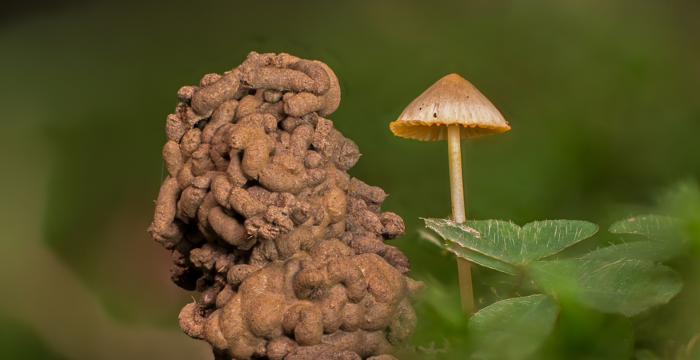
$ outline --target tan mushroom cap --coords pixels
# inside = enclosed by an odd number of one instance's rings
[[[406,107],[397,120],[390,124],[391,131],[397,136],[424,141],[447,140],[447,125],[456,124],[461,125],[461,139],[465,139],[501,133],[510,129],[508,123],[490,101],[469,82],[457,74],[451,74],[442,78],[426,90]]]

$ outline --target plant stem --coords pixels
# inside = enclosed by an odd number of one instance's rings
[[[461,139],[461,130],[460,125],[448,125],[448,143],[449,165],[452,206],[452,213],[455,222],[460,223],[466,221],[464,199],[464,195],[462,174],[461,153],[460,141]],[[473,313],[475,308],[474,307],[473,290],[472,285],[470,263],[465,259],[457,257],[460,292],[462,309],[466,312]]]

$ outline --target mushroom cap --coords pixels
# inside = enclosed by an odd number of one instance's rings
[[[461,139],[471,138],[501,133],[510,129],[508,123],[490,101],[469,82],[457,74],[450,74],[442,78],[426,90],[406,107],[397,120],[390,124],[390,128],[394,135],[424,141],[447,140],[447,125],[457,124],[461,126]]]

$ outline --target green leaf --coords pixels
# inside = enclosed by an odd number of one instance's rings
[[[465,248],[451,241],[442,241],[435,236],[428,233],[427,231],[419,230],[420,238],[427,241],[436,246],[457,256],[468,260],[479,265],[506,273],[514,276],[517,272],[516,267],[512,265]]]
[[[503,272],[514,276],[517,272],[517,268],[511,264],[501,261],[471,250],[465,248],[456,243],[451,243],[443,246],[445,249],[459,257],[464,258],[482,266]]]
[[[427,226],[444,238],[471,250],[514,265],[526,265],[540,259],[554,254],[596,233],[598,229],[597,225],[585,221],[559,220],[536,221],[521,227],[511,222],[496,220],[468,221],[460,224],[446,219],[424,219]]]
[[[559,312],[559,305],[554,299],[545,295],[534,295],[529,297],[513,298],[497,302],[481,310],[471,318],[468,325],[476,351],[475,357],[480,358],[509,359],[522,359],[538,349],[552,331]]]
[[[654,306],[667,303],[681,290],[683,284],[678,273],[669,268],[646,261],[634,260],[620,260],[613,262],[598,260],[574,259],[542,261],[531,264],[528,268],[534,281],[548,292],[563,297],[574,299],[587,306],[603,312],[620,313],[629,317]]]
[[[668,260],[680,254],[684,249],[677,243],[653,240],[645,240],[612,245],[595,250],[584,255],[582,259],[589,260],[601,260],[614,261],[622,259],[629,260],[643,260],[657,262]]]
[[[609,229],[610,233],[623,234],[639,234],[644,235],[651,239],[672,241],[678,239],[680,220],[669,216],[647,215],[639,215],[612,224]]]
[[[614,261],[622,259],[629,260],[643,260],[655,262],[668,260],[680,254],[683,250],[683,245],[678,228],[679,220],[668,216],[646,215],[640,215],[616,222],[609,228],[610,232],[617,234],[637,234],[646,236],[649,240],[637,241],[617,244],[595,250],[585,255],[582,259],[591,260],[603,260]]]

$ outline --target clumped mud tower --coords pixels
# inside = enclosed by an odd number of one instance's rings
[[[258,358],[275,360],[348,359],[394,359],[388,353],[412,334],[417,321],[411,304],[425,286],[408,278],[409,260],[396,248],[383,243],[404,233],[404,223],[398,215],[380,210],[387,193],[346,174],[361,156],[356,145],[333,128],[333,122],[325,118],[340,105],[340,84],[331,69],[322,62],[301,59],[287,54],[259,54],[252,51],[242,65],[221,75],[208,73],[197,86],[184,86],[177,92],[181,102],[166,123],[167,142],[162,153],[169,175],[163,183],[156,204],[154,220],[149,230],[153,238],[172,252],[171,280],[180,287],[202,293],[197,301],[185,306],[178,317],[183,331],[193,338],[206,340],[213,346],[216,359],[226,360]]]

